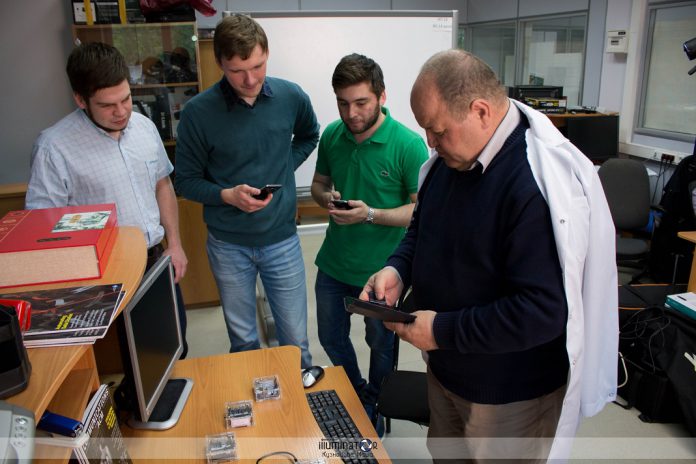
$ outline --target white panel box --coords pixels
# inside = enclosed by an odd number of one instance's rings
[[[607,53],[628,53],[628,36],[626,30],[614,30],[612,31],[607,31],[606,50]]]

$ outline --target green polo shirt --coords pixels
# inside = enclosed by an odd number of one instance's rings
[[[334,121],[326,128],[320,139],[316,169],[319,174],[331,177],[336,190],[340,192],[343,200],[359,200],[376,209],[391,209],[410,203],[410,194],[417,192],[418,175],[420,167],[428,158],[428,150],[420,135],[390,117],[388,109],[383,108],[386,118],[371,137],[359,144],[341,120]],[[319,269],[339,281],[353,286],[362,286],[371,275],[382,267],[405,233],[405,228],[370,224],[339,225],[330,220],[325,239],[315,261]]]

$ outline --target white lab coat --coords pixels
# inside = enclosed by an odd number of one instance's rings
[[[567,341],[566,345],[570,367],[569,377],[561,415],[548,462],[561,463],[568,459],[580,419],[597,414],[606,403],[615,400],[617,385],[618,329],[618,307],[617,270],[615,258],[615,231],[607,202],[598,175],[592,163],[557,130],[546,116],[517,101],[511,100],[528,119],[531,126],[526,134],[528,160],[535,179],[549,206],[558,254],[563,273],[565,292],[568,306]],[[419,186],[437,157],[433,155],[421,168]]]

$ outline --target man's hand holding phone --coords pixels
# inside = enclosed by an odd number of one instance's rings
[[[336,224],[343,225],[360,223],[364,221],[368,213],[368,207],[362,200],[341,200],[333,199],[330,204],[329,213]]]
[[[280,184],[267,184],[259,190],[259,194],[252,195],[252,197],[258,200],[264,200],[270,195],[281,188],[283,186]]]
[[[350,200],[335,199],[331,201],[331,206],[335,209],[345,210],[349,210],[353,208],[350,204],[349,201]]]
[[[221,190],[221,199],[226,203],[236,207],[245,212],[250,213],[258,211],[266,207],[273,198],[273,194],[268,190],[265,199],[259,199],[254,197],[262,194],[263,189],[252,187],[246,184],[241,184],[234,187]],[[281,187],[276,185],[274,191]]]

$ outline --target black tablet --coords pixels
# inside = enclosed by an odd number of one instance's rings
[[[414,321],[417,318],[413,314],[405,313],[385,304],[374,302],[360,300],[352,297],[344,297],[344,304],[346,311],[389,322],[402,322],[406,323]]]

